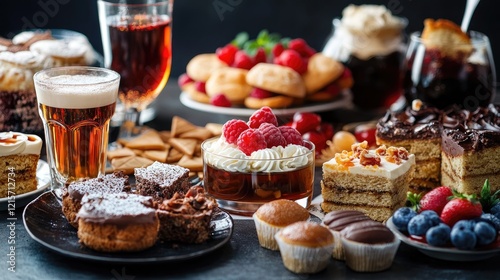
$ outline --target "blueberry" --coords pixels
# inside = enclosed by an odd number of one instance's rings
[[[441,223],[442,222],[439,216],[435,211],[431,210],[425,210],[421,212],[420,215],[424,215],[428,217],[430,219],[432,226],[435,226]]]
[[[409,207],[404,207],[397,209],[394,213],[392,219],[392,221],[398,230],[405,232],[407,231],[407,227],[409,222],[413,217],[417,215],[416,211]]]
[[[463,250],[471,250],[475,248],[477,241],[477,239],[476,234],[472,230],[464,228],[456,228],[455,225],[451,231],[450,236],[451,243],[457,248]]]
[[[443,246],[447,244],[450,240],[450,234],[451,230],[449,226],[443,223],[440,223],[439,225],[431,227],[426,233],[426,239],[428,244],[435,246]]]
[[[480,245],[486,245],[491,243],[495,240],[496,240],[497,235],[497,231],[495,229],[491,224],[486,222],[480,221],[475,224],[474,228],[474,232],[476,235],[477,239],[477,243]]]
[[[433,225],[431,219],[426,215],[418,214],[411,219],[408,224],[408,230],[409,234],[417,236],[424,236],[428,229],[432,227]]]
[[[490,213],[494,215],[498,218],[500,219],[500,203],[497,203],[493,205],[490,210]]]
[[[498,218],[494,215],[490,213],[483,213],[480,218],[476,219],[477,222],[482,221],[489,223],[498,231],[500,231],[500,219]]]
[[[475,220],[459,220],[453,227],[453,229],[457,228],[462,230],[466,229],[467,230],[473,231],[475,226],[476,222]]]

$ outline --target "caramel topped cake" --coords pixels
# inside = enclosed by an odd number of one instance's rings
[[[500,188],[500,105],[491,104],[487,107],[479,107],[476,111],[471,111],[456,109],[448,111],[444,117],[442,137],[442,184],[450,186],[456,189],[460,192],[472,194],[472,193],[479,194],[485,180],[489,179],[493,191]]]
[[[84,179],[70,183],[67,187],[63,189],[63,197],[62,210],[69,223],[75,227],[78,227],[78,222],[76,219],[76,215],[80,209],[82,198],[87,194],[107,194],[120,193],[126,191],[130,191],[130,187],[128,177],[122,172],[115,172],[115,173],[96,178],[88,179]]]
[[[188,179],[189,175],[189,169],[175,165],[166,164],[158,162],[155,162],[146,168],[135,168],[136,187],[140,194],[151,196],[159,203],[163,202],[164,199],[170,199],[177,191],[181,194],[185,194],[189,188],[189,183]]]
[[[25,193],[36,190],[38,185],[36,177],[36,173],[42,144],[41,138],[35,135],[25,134],[14,132],[0,132],[0,178],[0,198],[5,197],[9,197]],[[15,178],[15,185],[7,184]]]
[[[334,158],[323,164],[322,195],[324,200],[320,207],[326,212],[337,210],[357,210],[363,212],[371,218],[378,221],[385,221],[391,216],[394,210],[404,205],[409,184],[413,176],[415,165],[415,156],[402,147],[388,147],[382,146],[374,150],[369,150],[366,141],[359,144],[354,144],[351,151],[345,151],[336,154]]]
[[[158,205],[158,215],[160,223],[159,239],[167,241],[175,241],[187,243],[201,243],[209,239],[210,235],[210,223],[212,215],[217,207],[216,202],[206,196],[203,188],[194,186],[189,189],[185,195],[176,192],[170,199],[165,200]]]
[[[410,190],[417,193],[428,191],[440,185],[441,151],[441,130],[442,112],[438,109],[434,107],[429,107],[418,100],[414,100],[411,107],[406,107],[405,110],[396,112],[392,111],[388,111],[385,116],[378,121],[376,135],[377,144],[381,145],[403,147],[407,149],[409,153],[414,154],[416,163],[415,173],[410,183]]]
[[[156,212],[156,205],[152,198],[133,194],[121,193],[108,194],[91,194],[85,195],[82,199],[82,206],[78,214],[78,236],[81,243],[88,247],[98,251],[110,252],[125,251],[139,251],[153,246],[157,238],[159,222]]]

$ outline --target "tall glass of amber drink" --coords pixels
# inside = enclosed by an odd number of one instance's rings
[[[107,145],[110,119],[114,113],[117,99],[120,75],[114,71],[102,68],[74,66],[76,67],[62,67],[43,70],[34,74],[34,81],[40,115],[43,120],[47,151],[47,159],[50,167],[53,189],[57,189],[70,182],[82,178],[94,178],[105,173]]]

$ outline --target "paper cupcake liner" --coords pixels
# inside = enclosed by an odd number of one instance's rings
[[[341,235],[339,231],[336,231],[330,230],[332,233],[334,237],[334,246],[332,254],[332,257],[335,259],[343,261],[345,260],[344,248],[342,242],[341,238],[342,239]]]
[[[280,229],[281,231],[281,227],[279,227],[273,226],[261,220],[257,217],[256,217],[254,213],[253,218],[256,228],[259,244],[263,247],[268,249],[277,251],[279,248],[277,243],[275,239],[275,235]]]
[[[329,245],[321,247],[306,247],[299,245],[289,244],[284,241],[278,236],[276,236],[276,241],[277,241],[284,266],[289,270],[295,273],[316,273],[326,268],[330,260],[334,245],[333,243]]]
[[[342,238],[342,242],[344,250],[346,265],[354,271],[365,272],[372,272],[381,271],[387,269],[391,266],[400,243],[399,239],[395,237],[393,243],[381,244],[369,244],[361,243]]]

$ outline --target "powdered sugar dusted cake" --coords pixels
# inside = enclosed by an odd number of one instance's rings
[[[412,179],[415,167],[415,156],[402,147],[388,147],[382,146],[374,150],[369,150],[366,142],[352,145],[352,151],[344,151],[335,155],[335,157],[323,164],[322,194],[324,202],[320,205],[325,212],[336,210],[357,210],[366,214],[371,218],[378,221],[385,221],[391,216],[394,210],[404,205],[410,181]]]
[[[188,179],[189,175],[189,169],[175,165],[173,165],[157,162],[155,162],[146,168],[135,168],[134,174],[136,179],[136,187],[139,193],[143,195],[152,196],[159,204],[165,199],[169,199],[177,192],[185,194],[189,188],[189,183]]]
[[[126,191],[130,191],[130,187],[128,177],[122,172],[115,172],[115,173],[96,178],[79,180],[71,183],[65,188],[63,190],[63,197],[62,211],[71,225],[78,228],[78,222],[76,219],[76,215],[80,209],[83,196],[87,194],[105,194],[120,193]]]

